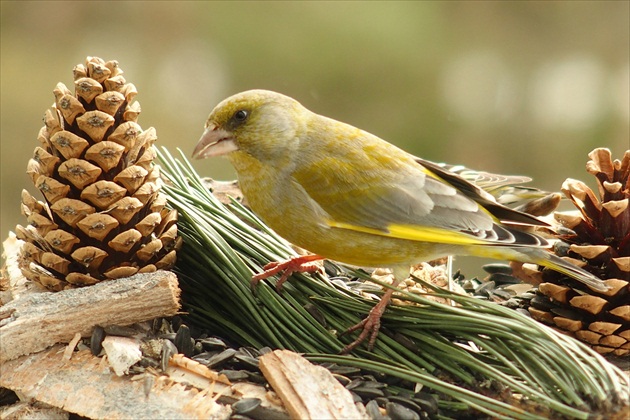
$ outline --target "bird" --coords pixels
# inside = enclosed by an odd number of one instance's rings
[[[193,159],[226,156],[236,171],[239,185],[250,207],[269,227],[286,240],[312,253],[280,262],[272,261],[251,279],[255,282],[282,272],[277,288],[295,271],[316,271],[314,261],[325,258],[356,266],[391,268],[394,276],[393,287],[409,276],[410,265],[452,255],[467,255],[538,264],[563,273],[600,292],[608,289],[605,283],[594,275],[550,253],[548,240],[533,232],[533,227],[549,226],[546,222],[498,203],[491,195],[443,166],[415,156],[369,132],[311,111],[291,97],[270,90],[254,89],[235,94],[220,102],[209,115],[202,135],[193,151]],[[361,330],[358,338],[343,348],[342,353],[348,353],[368,339],[368,350],[373,348],[380,328],[381,318],[395,290],[389,288],[361,322],[349,328],[345,333]]]

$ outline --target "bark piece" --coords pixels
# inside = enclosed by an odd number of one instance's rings
[[[84,337],[89,336],[96,325],[129,325],[159,317],[174,316],[180,309],[179,299],[180,291],[175,273],[163,271],[148,274],[138,274],[132,277],[102,282],[89,287],[65,290],[57,293],[46,292],[27,295],[0,308],[0,334],[2,341],[0,348],[0,362],[11,360],[19,356],[40,351],[56,343],[68,343],[77,332]]]
[[[327,369],[314,365],[298,354],[287,350],[277,350],[260,357],[259,362],[261,371],[280,397],[292,419],[368,419],[367,413],[355,404],[349,391],[342,386]]]
[[[108,367],[101,364],[102,359],[94,356],[87,350],[75,352],[70,360],[63,359],[64,347],[59,344],[43,352],[22,357],[0,365],[0,385],[11,389],[24,396],[90,418],[126,419],[135,418],[202,419],[227,419],[231,412],[230,407],[218,404],[212,396],[212,389],[200,391],[196,388],[177,383],[164,376],[155,377],[151,383],[140,380],[135,381],[125,378],[119,378],[110,372]]]

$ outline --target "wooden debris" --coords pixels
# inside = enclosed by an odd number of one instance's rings
[[[77,345],[81,339],[81,335],[80,333],[76,333],[65,349],[63,357],[67,360],[71,358],[74,351]]]
[[[102,282],[89,287],[65,290],[57,293],[46,292],[27,295],[0,307],[0,334],[2,338],[2,345],[0,349],[0,363],[11,360],[19,356],[40,351],[56,343],[68,343],[78,332],[84,337],[89,336],[96,325],[129,325],[159,317],[174,316],[180,309],[177,277],[171,272],[159,271],[148,274],[138,274],[132,277]]]
[[[107,356],[107,360],[118,377],[122,376],[129,373],[129,368],[136,363],[141,360],[142,356],[140,349],[140,341],[134,338],[115,336],[106,336],[102,343],[103,348]]]
[[[5,420],[68,420],[70,416],[69,413],[59,408],[49,406],[49,405],[34,401],[30,402],[20,401],[10,406],[0,406],[0,419]]]
[[[31,399],[87,417],[117,419],[132,418],[227,418],[232,413],[228,405],[243,399],[260,399],[262,404],[249,414],[258,418],[285,420],[289,418],[282,404],[262,385],[242,382],[231,385],[227,378],[179,354],[172,357],[165,376],[149,368],[141,375],[117,377],[111,370],[106,357],[94,357],[89,350],[74,351],[70,360],[64,356],[69,346],[56,345],[42,352],[26,356],[4,363],[0,367],[0,387],[12,389],[26,399]]]
[[[147,394],[145,390],[145,381],[135,381],[114,376],[107,367],[101,365],[101,359],[92,355],[88,349],[75,352],[70,360],[63,358],[64,346],[57,345],[40,353],[25,356],[0,364],[0,386],[12,389],[25,398],[31,398],[85,417],[114,419],[149,418],[227,419],[231,412],[230,407],[218,404],[212,396],[211,389],[200,391],[196,388],[177,383],[164,376],[155,377]]]
[[[341,385],[327,369],[312,364],[298,354],[287,350],[276,350],[260,357],[259,361],[261,370],[266,378],[280,397],[292,419],[368,419],[367,414],[364,409],[354,404],[350,392]]]

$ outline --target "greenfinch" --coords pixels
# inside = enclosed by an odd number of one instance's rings
[[[216,106],[209,116],[202,136],[194,150],[193,157],[202,158],[225,155],[235,168],[241,189],[251,208],[269,227],[290,242],[315,254],[268,265],[265,272],[254,276],[254,281],[284,271],[280,285],[292,271],[314,271],[313,260],[323,257],[358,266],[392,268],[394,275],[394,286],[407,277],[412,264],[449,255],[468,255],[539,264],[568,275],[597,291],[607,291],[607,286],[596,276],[548,252],[549,241],[522,228],[547,225],[537,218],[501,205],[483,190],[437,164],[418,158],[366,131],[312,112],[290,97],[267,90],[250,90],[227,98]],[[343,349],[349,352],[367,338],[371,349],[380,328],[380,319],[394,291],[389,288],[363,321],[347,331],[362,330],[358,338]]]

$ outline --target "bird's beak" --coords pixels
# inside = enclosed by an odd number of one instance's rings
[[[193,158],[200,159],[216,156],[221,156],[229,153],[238,150],[235,140],[231,133],[212,124],[209,124],[206,128],[203,134],[197,144],[192,154]]]

